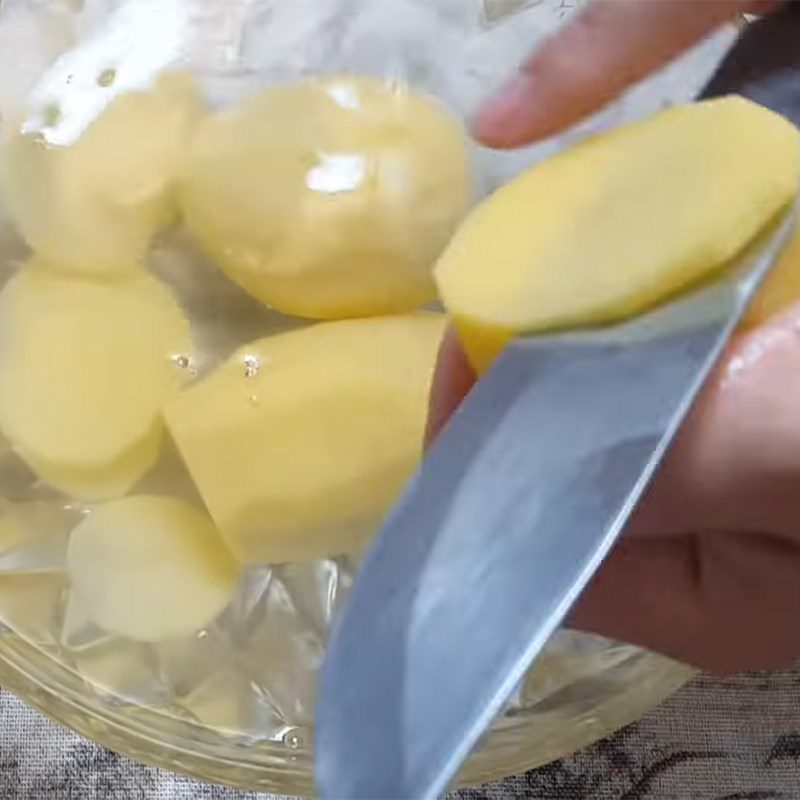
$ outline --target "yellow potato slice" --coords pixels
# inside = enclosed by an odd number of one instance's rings
[[[370,78],[334,77],[272,88],[204,122],[193,139],[180,184],[181,204],[189,227],[229,277],[266,304],[285,313],[311,318],[332,319],[410,311],[436,296],[430,268],[470,203],[471,187],[466,143],[460,125],[431,99]]]
[[[350,551],[365,541],[411,474],[421,454],[429,388],[445,320],[442,314],[420,312],[412,315],[331,322],[259,340],[241,349],[216,371],[170,400],[165,411],[168,427],[214,519],[237,556],[245,562],[297,561]]]
[[[191,351],[189,325],[168,289],[154,278],[142,273],[128,279],[108,283],[82,280],[30,264],[0,291],[0,427],[25,459],[45,479],[82,496],[99,497],[126,490],[153,463],[162,431],[161,407],[169,395],[178,389],[186,376],[175,357]]]
[[[190,127],[200,115],[198,96],[188,76],[181,73],[165,73],[152,90],[120,94],[69,146],[54,145],[46,140],[47,129],[32,134],[23,126],[11,126],[3,141],[0,187],[9,214],[33,251],[59,269],[92,275],[116,275],[136,268],[157,229],[171,222],[174,214],[174,196],[171,191]]]
[[[67,554],[68,570],[74,594],[84,611],[99,625],[107,630],[140,641],[152,642],[190,633],[212,621],[231,600],[238,578],[238,565],[222,542],[215,527],[207,515],[184,501],[166,497],[133,496],[98,506],[72,531]]]
[[[670,109],[651,118],[590,140],[535,167],[495,193],[469,216],[434,268],[440,292],[474,364],[482,371],[512,336],[556,328],[605,323],[638,313],[708,275],[736,255],[796,193],[800,172],[800,146],[796,127],[776,114],[742,98],[730,97]]]

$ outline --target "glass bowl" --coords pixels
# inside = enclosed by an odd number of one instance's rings
[[[308,565],[253,570],[245,576],[234,604],[215,625],[184,639],[146,646],[111,637],[94,628],[71,603],[66,577],[54,564],[40,572],[8,570],[0,577],[0,682],[42,712],[91,739],[136,760],[221,784],[289,795],[314,794],[311,713],[314,671],[322,654],[328,615],[341,602],[352,573],[346,560],[331,560]],[[687,682],[693,671],[659,655],[578,632],[561,631],[527,676],[509,707],[461,771],[460,785],[480,783],[533,768],[582,748],[640,717]],[[234,633],[247,629],[246,638],[236,643]]]
[[[330,622],[345,599],[357,564],[353,557],[246,569],[230,606],[207,628],[177,639],[147,645],[109,634],[93,623],[72,596],[64,557],[70,530],[91,509],[41,483],[6,442],[0,441],[0,682],[36,708],[99,743],[141,761],[240,788],[300,795],[313,793],[313,704],[316,672],[322,660]],[[523,681],[511,703],[462,770],[460,783],[476,783],[522,771],[575,751],[633,721],[681,686],[692,671],[664,657],[574,631],[561,631]],[[426,40],[407,48],[414,6],[435,0],[390,0],[410,12],[387,43],[369,25],[345,65],[369,73],[387,74],[396,68],[388,54],[404,58],[411,82],[445,98],[464,114],[522,53],[554,28],[574,4],[545,0],[438,0],[444,25],[462,26],[472,19],[477,34],[464,51],[459,36]],[[288,69],[296,75],[306,74],[293,49],[259,48],[270,34],[272,0],[132,0],[155,14],[182,6],[187,14],[179,19],[188,44],[181,52],[203,80],[208,97],[226,102]],[[151,271],[172,287],[192,323],[202,357],[201,372],[212,368],[243,342],[300,324],[266,309],[224,278],[181,232],[163,234],[149,256]],[[128,0],[3,0],[0,10],[0,112],[15,105],[57,55],[80,45],[83,37]],[[474,158],[485,188],[492,187],[568,141],[695,94],[731,38],[726,32],[562,139],[510,156],[477,151]],[[201,501],[176,451],[166,446],[160,461],[137,488],[138,493],[163,494]],[[27,248],[7,224],[0,224],[0,285],[11,277]],[[450,80],[458,69],[442,67],[439,57],[447,42],[474,66],[462,82]],[[308,4],[336,3],[367,7],[361,0],[301,0]],[[329,53],[316,54],[327,66]],[[148,46],[146,38],[132,48]]]
[[[357,556],[346,556],[312,562],[247,568],[232,602],[210,626],[187,636],[148,645],[107,633],[90,619],[73,596],[64,560],[70,531],[91,508],[41,483],[6,442],[0,441],[0,682],[41,711],[103,745],[141,761],[235,787],[293,795],[313,794],[313,704],[316,672],[322,660],[331,621],[345,599],[357,566]],[[575,751],[633,721],[680,687],[692,671],[664,657],[583,633],[562,630],[523,682],[509,707],[463,770],[460,782],[477,783],[521,771]],[[193,323],[209,370],[239,343],[269,330],[279,331],[298,323],[266,310],[231,284],[179,234],[165,236],[152,253],[151,269],[174,289]],[[175,496],[200,504],[194,485],[173,446],[167,444],[157,465],[136,488],[136,493]],[[25,251],[11,233],[6,240],[6,252]],[[0,285],[15,271],[13,258],[0,273]]]

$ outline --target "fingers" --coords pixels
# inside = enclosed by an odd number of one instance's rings
[[[800,514],[800,416],[800,303],[760,327],[738,337],[688,418],[650,491],[633,518],[624,538],[586,591],[570,619],[572,626],[647,647],[719,674],[745,669],[781,668],[790,665],[800,652],[800,534],[796,525]],[[476,378],[452,329],[443,342],[432,395],[428,437],[436,436]]]
[[[767,531],[800,544],[800,531],[796,522],[800,515],[800,407],[796,399],[800,391],[800,303],[755,329],[740,335],[731,343],[724,358],[688,416],[649,491],[628,527],[631,535],[661,536],[712,530]]]
[[[742,0],[596,0],[570,24],[538,49],[513,79],[479,110],[473,126],[476,137],[487,145],[499,148],[517,147],[545,137],[576,122],[611,101],[630,85],[666,63],[740,12],[758,10],[774,5]]]
[[[477,379],[476,375],[467,358],[457,338],[454,329],[448,328],[441,347],[431,392],[429,414],[426,435],[426,444],[430,443],[444,426]]]
[[[701,536],[689,536],[668,540],[624,540],[603,566],[577,605],[570,620],[570,626],[655,650],[689,664],[719,674],[752,669],[777,669],[791,666],[800,653],[800,580],[800,548],[768,536],[730,533],[711,533]]]
[[[647,647],[720,674],[745,669],[769,669],[787,667],[800,655],[800,535],[796,521],[800,515],[800,408],[795,400],[800,392],[800,305],[796,305],[759,328],[738,337],[689,416],[644,502],[639,506],[622,540],[579,602],[571,622],[574,626]]]

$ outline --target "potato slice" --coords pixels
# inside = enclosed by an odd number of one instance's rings
[[[229,277],[266,304],[284,313],[313,318],[332,319],[410,311],[436,296],[430,268],[470,203],[471,189],[466,142],[459,124],[431,99],[371,78],[335,77],[272,88],[204,122],[193,139],[180,186],[181,204],[189,227]]]
[[[261,339],[241,349],[212,374],[173,398],[166,408],[167,425],[215,521],[238,557],[245,562],[297,561],[350,551],[364,542],[412,472],[421,454],[429,388],[445,320],[441,314],[420,313],[411,315],[333,322]]]
[[[495,193],[470,215],[434,268],[439,290],[475,365],[483,370],[512,336],[557,328],[605,323],[638,313],[708,275],[734,257],[796,193],[800,171],[800,139],[794,126],[776,114],[742,98],[729,97],[666,110],[652,118],[590,140],[530,170]]]
[[[84,611],[101,627],[136,640],[152,642],[190,633],[209,623],[231,600],[238,578],[238,565],[222,542],[215,527],[206,514],[183,501],[168,497],[133,496],[98,506],[72,531],[67,554],[68,569],[73,591]]]
[[[179,388],[186,375],[175,357],[191,352],[189,325],[167,287],[143,272],[129,279],[106,283],[81,280],[32,264],[16,275],[0,292],[0,427],[31,466],[59,487],[78,490],[79,495],[100,497],[126,490],[153,462],[162,430],[161,407],[168,396]]]
[[[5,205],[22,235],[37,254],[58,269],[93,275],[116,275],[136,268],[157,229],[169,223],[174,215],[173,183],[189,130],[200,114],[199,98],[189,77],[181,73],[165,73],[152,90],[120,94],[70,145],[48,142],[46,124],[43,131],[29,133],[25,126],[12,127],[3,144],[0,180]]]

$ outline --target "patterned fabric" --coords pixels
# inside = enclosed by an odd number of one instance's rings
[[[723,800],[798,800],[800,796],[800,670],[793,672],[746,675],[719,681],[703,676],[638,723],[586,751],[543,768],[493,784],[453,793],[448,800]],[[0,800],[257,800],[270,800],[267,796],[214,787],[137,764],[94,745],[37,715],[9,693],[0,692]]]

